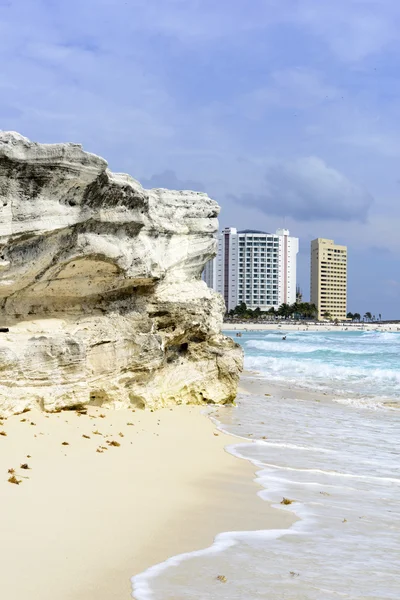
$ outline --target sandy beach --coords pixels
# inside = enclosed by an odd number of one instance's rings
[[[310,323],[288,322],[282,321],[278,323],[230,323],[224,322],[222,329],[225,331],[275,331],[278,329],[288,331],[319,331],[323,332],[338,331],[371,331],[394,332],[400,331],[400,323],[357,323],[337,324],[339,325],[321,323],[319,324]]]
[[[0,436],[0,464],[3,513],[0,596],[17,600],[29,597],[44,600],[90,600],[129,599],[131,595],[130,578],[148,567],[176,554],[209,546],[216,534],[223,531],[286,527],[291,521],[290,513],[273,509],[257,496],[258,487],[254,482],[254,469],[248,462],[233,458],[223,447],[238,440],[218,432],[199,407],[175,407],[154,412],[89,408],[87,416],[68,411],[49,415],[32,411],[3,420],[0,430],[7,434]],[[20,485],[7,482],[12,468]],[[30,469],[20,468],[25,462]]]

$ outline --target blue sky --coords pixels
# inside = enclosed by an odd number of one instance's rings
[[[299,282],[307,299],[309,284],[309,242],[316,237],[328,237],[349,246],[349,310],[400,318],[400,77],[400,3],[392,0],[196,0],[0,0],[0,129],[15,130],[39,142],[75,141],[107,159],[112,170],[128,172],[148,186],[193,187],[206,191],[221,204],[220,226],[255,227],[270,231],[285,225],[300,239]]]

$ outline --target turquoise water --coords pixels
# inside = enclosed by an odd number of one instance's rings
[[[293,510],[299,519],[289,530],[221,533],[211,548],[171,559],[134,579],[135,597],[139,600],[259,600],[397,600],[400,596],[400,581],[398,565],[400,554],[400,410],[396,407],[399,400],[400,338],[397,334],[301,332],[290,334],[284,342],[280,332],[248,332],[239,339],[245,350],[245,367],[258,371],[276,386],[291,381],[292,388],[285,396],[239,395],[237,407],[219,407],[210,411],[221,429],[245,439],[246,443],[230,447],[229,451],[252,462],[256,467],[262,497],[281,510]],[[316,390],[315,396],[297,394],[295,384],[303,389]],[[294,500],[292,505],[283,508],[280,502],[283,496]],[[218,582],[217,575],[223,573],[227,579],[226,583]],[[385,405],[381,398],[390,399],[390,405]]]
[[[365,398],[365,403],[373,406],[381,403],[382,399],[396,400],[400,398],[400,333],[358,332],[286,332],[286,340],[282,339],[284,332],[244,332],[241,338],[232,337],[242,345],[245,351],[245,368],[258,371],[270,381],[285,385],[289,384],[313,390],[323,390],[354,401]]]

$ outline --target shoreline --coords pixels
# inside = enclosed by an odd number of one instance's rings
[[[20,600],[28,595],[43,600],[102,600],[131,598],[131,578],[174,556],[209,547],[218,533],[226,531],[251,531],[288,528],[296,519],[294,514],[274,508],[256,494],[262,489],[255,481],[255,468],[248,460],[241,460],[224,450],[227,445],[240,445],[240,440],[222,433],[199,406],[177,406],[153,412],[88,407],[87,416],[71,411],[49,414],[32,411],[5,419],[0,428],[8,435],[0,437],[0,465],[3,505],[7,519],[2,529],[3,567],[0,589],[2,596]],[[7,483],[9,468],[14,468],[21,485]],[[26,461],[30,470],[21,470],[20,464]]]
[[[278,331],[276,330],[296,332],[298,331],[323,332],[364,331],[395,332],[400,332],[400,323],[385,324],[375,323],[353,323],[334,325],[335,324],[293,323],[283,321],[279,323],[231,323],[223,322],[222,331],[235,331],[239,332],[246,331]]]
[[[350,393],[340,392],[333,393],[322,389],[312,389],[289,383],[283,384],[275,381],[271,382],[259,372],[244,370],[239,383],[238,394],[246,395],[273,396],[282,400],[301,400],[310,401],[318,403],[323,402],[332,402],[352,407],[347,401],[350,397],[353,401],[359,401],[368,397],[364,395],[357,396]],[[400,404],[390,397],[380,396],[380,403],[374,406],[387,410],[399,410]],[[368,403],[362,404],[353,404],[354,408],[370,410]]]

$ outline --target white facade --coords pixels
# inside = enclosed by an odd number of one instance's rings
[[[296,260],[299,246],[298,238],[290,237],[288,229],[280,229],[274,234],[250,230],[238,231],[234,228],[226,228],[218,235],[218,247],[217,256],[207,264],[203,274],[203,278],[209,286],[223,295],[228,310],[232,309],[242,302],[252,309],[268,310],[272,307],[277,308],[283,303],[293,304],[296,299]]]

